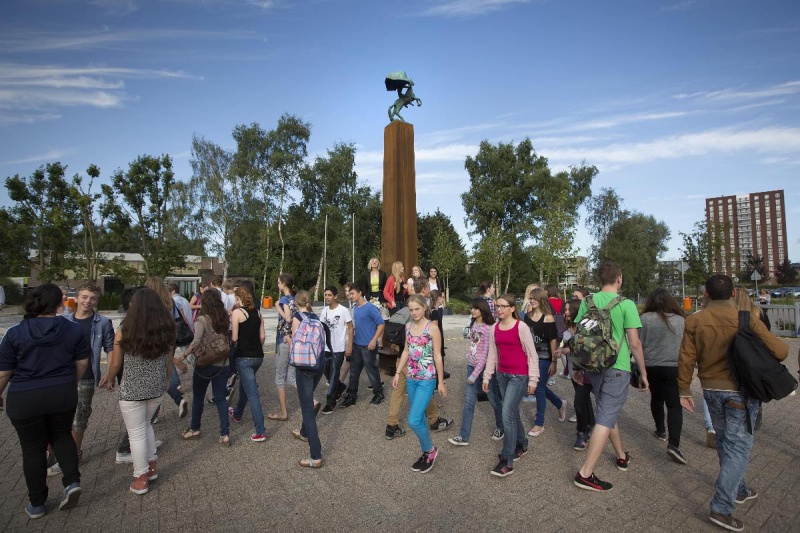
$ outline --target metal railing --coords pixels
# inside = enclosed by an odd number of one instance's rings
[[[771,324],[771,332],[777,336],[790,337],[796,337],[800,336],[800,302],[797,302],[793,305],[763,305],[761,306],[766,312]]]

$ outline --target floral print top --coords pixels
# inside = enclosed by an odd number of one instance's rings
[[[430,331],[431,322],[428,321],[421,335],[417,336],[413,336],[411,332],[412,323],[406,324],[406,343],[409,355],[407,363],[407,371],[406,375],[407,379],[422,380],[431,380],[437,377],[433,354],[433,346]]]

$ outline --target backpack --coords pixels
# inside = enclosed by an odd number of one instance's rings
[[[299,315],[303,318],[293,336],[290,349],[289,364],[297,368],[312,370],[318,370],[323,364],[325,349],[325,332],[322,322],[317,318],[309,315],[304,312]]]
[[[213,331],[210,321],[208,321],[208,326],[204,333],[201,343],[194,351],[195,357],[195,366],[201,368],[209,366],[224,360],[229,356],[230,348],[227,333],[220,334]]]
[[[798,383],[783,364],[773,357],[770,351],[762,340],[755,335],[749,327],[750,311],[739,311],[739,329],[729,349],[728,360],[731,373],[740,391],[763,402],[782,399],[787,396],[798,387]]]
[[[193,341],[194,337],[193,333],[191,329],[183,316],[183,314],[173,302],[173,315],[176,325],[176,346],[181,347],[188,346]]]
[[[587,296],[584,301],[586,305],[586,311],[576,329],[575,333],[569,342],[570,346],[570,358],[575,367],[591,372],[598,373],[614,365],[619,351],[619,345],[613,338],[613,331],[610,310],[625,299],[620,296],[616,296],[602,309],[597,307],[592,296]]]

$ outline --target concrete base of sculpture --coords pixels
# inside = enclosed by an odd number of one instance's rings
[[[391,264],[395,261],[402,261],[405,267],[406,278],[410,274],[412,266],[417,264],[418,253],[417,220],[415,177],[414,130],[411,124],[395,120],[384,128],[384,156],[383,201],[381,241],[381,264],[386,273],[391,275]]]

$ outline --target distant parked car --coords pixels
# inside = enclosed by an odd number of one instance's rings
[[[784,288],[779,288],[774,290],[771,294],[771,296],[779,298],[783,297],[788,288],[782,287]]]
[[[788,288],[785,294],[786,298],[790,296],[796,298],[800,298],[800,287],[792,287]]]

